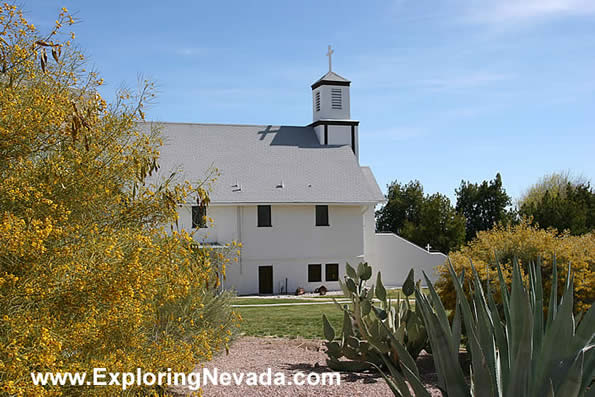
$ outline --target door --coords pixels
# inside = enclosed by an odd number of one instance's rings
[[[259,266],[259,294],[273,294],[273,266]]]

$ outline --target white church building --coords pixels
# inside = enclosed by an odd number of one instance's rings
[[[164,140],[161,150],[161,172],[181,168],[187,181],[203,180],[209,171],[216,168],[220,174],[209,190],[210,203],[205,211],[189,202],[180,205],[178,227],[194,231],[197,243],[219,246],[241,241],[239,257],[227,265],[224,287],[235,289],[240,295],[293,293],[300,287],[309,292],[323,285],[330,290],[339,289],[338,280],[344,276],[346,261],[353,265],[365,260],[377,271],[381,271],[385,285],[400,286],[412,266],[420,278],[422,269],[434,276],[434,268],[444,262],[445,256],[417,246],[394,234],[375,232],[375,208],[385,200],[371,169],[359,163],[359,121],[352,119],[350,109],[350,81],[331,71],[329,47],[329,72],[312,84],[312,123],[305,126],[160,123]]]

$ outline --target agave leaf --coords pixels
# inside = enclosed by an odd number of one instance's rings
[[[562,383],[558,387],[556,391],[556,395],[567,397],[578,397],[581,389],[583,366],[584,355],[582,351],[581,351],[574,361],[572,365],[567,372],[563,379]]]
[[[452,332],[451,330],[452,336],[453,346],[457,346],[457,349],[453,349],[453,358],[452,356],[453,361],[458,361],[458,355],[459,351],[458,346],[460,346],[461,336],[461,316],[459,306],[461,306],[457,297],[455,308],[455,313],[453,318],[452,327]]]
[[[595,328],[595,306],[592,305],[585,315],[583,317],[576,330],[574,341],[577,347],[588,346],[584,351],[583,377],[582,384],[582,390],[585,390],[592,380],[595,375],[595,346],[593,343],[595,337],[593,331]],[[595,390],[595,386],[591,389]]]
[[[354,268],[348,263],[346,265],[346,273],[348,277],[355,279],[357,279],[357,274]]]
[[[444,329],[446,327],[450,328],[450,326],[446,312],[441,300],[438,295],[433,285],[427,276],[425,272],[422,271],[427,286],[430,292],[431,302],[432,300],[432,305],[435,309],[435,312],[441,325]],[[419,302],[418,295],[416,290],[416,301]],[[449,265],[452,269],[452,266],[449,259]],[[422,296],[426,302],[425,296]],[[458,351],[458,345],[457,348]]]
[[[360,278],[365,273],[366,265],[364,262],[360,262],[358,265],[357,270],[357,276]]]
[[[552,266],[552,278],[548,311],[547,317],[546,330],[550,327],[557,314],[557,307],[558,303],[557,294],[557,286],[558,282],[557,267],[556,258],[554,255]]]
[[[326,345],[329,355],[335,358],[338,358],[342,357],[342,354],[340,345],[336,342],[327,342]]]
[[[531,368],[532,351],[531,347],[532,341],[533,319],[530,304],[529,297],[522,283],[518,262],[514,261],[513,268],[513,276],[510,300],[510,317],[511,319],[509,339],[509,351],[511,363],[510,372],[510,381],[508,382],[506,396],[519,396],[528,394],[528,383],[531,376],[530,372]]]
[[[450,395],[457,396],[469,396],[470,392],[465,380],[462,370],[458,362],[458,346],[456,346],[456,353],[454,352],[455,348],[449,334],[451,329],[446,330],[430,305],[424,294],[415,290],[417,305],[423,317],[430,339],[430,343],[432,350],[432,354],[442,388]],[[436,308],[436,312],[440,312],[440,308]],[[457,360],[452,360],[455,355]],[[441,313],[445,315],[443,308]],[[431,282],[426,285],[430,286]]]
[[[585,391],[592,382],[595,375],[595,345],[591,345],[587,348],[583,349],[584,355],[583,372],[581,386],[581,390]],[[595,396],[595,387],[592,386],[590,390],[591,394]]]
[[[346,310],[345,312],[344,310],[343,323],[343,338],[344,340],[348,337],[353,335],[352,323],[351,318]]]
[[[546,385],[549,378],[553,378],[553,371],[558,376],[562,376],[558,368],[558,364],[565,360],[573,359],[578,353],[576,346],[572,342],[574,334],[573,299],[573,286],[572,277],[570,276],[563,292],[562,298],[550,323],[546,325],[546,331],[543,338],[542,347],[539,354],[536,358],[540,364],[536,368],[536,372],[532,378],[532,385],[533,389],[543,395],[543,385]],[[557,283],[557,279],[553,279],[552,284]]]
[[[500,287],[503,306],[505,318],[505,323],[509,325],[510,319],[510,312],[509,301],[510,297],[507,285],[504,279],[501,267],[499,263],[497,263],[497,267]]]
[[[361,301],[361,304],[362,316],[366,316],[370,313],[372,306],[370,300],[366,299],[365,299]]]
[[[541,272],[541,258],[535,265],[531,264],[529,268],[531,277],[533,281],[531,290],[533,314],[534,320],[533,318],[534,328],[533,337],[534,355],[537,356],[541,347],[543,335],[543,322],[544,318],[543,309],[544,304],[543,299],[543,292]]]
[[[355,283],[353,279],[349,278],[347,278],[345,283],[348,291],[348,294],[346,295],[350,295],[351,293],[355,293],[357,292],[357,288]]]
[[[408,366],[403,365],[401,368],[407,380],[413,389],[416,397],[430,397],[430,395],[425,387],[421,382],[419,378],[419,374],[417,372],[413,372]],[[413,368],[417,371],[417,366]]]
[[[353,336],[350,336],[346,338],[346,345],[347,345],[357,350],[360,346],[360,340]]]
[[[386,358],[383,354],[382,358],[391,373],[390,377],[379,367],[376,364],[372,363],[371,364],[383,377],[389,386],[389,387],[395,396],[404,397],[413,397],[403,378],[394,367]]]
[[[483,289],[479,275],[473,263],[471,261],[471,266],[474,277],[473,276],[474,292],[474,298],[475,314],[477,323],[479,342],[484,356],[486,360],[489,371],[486,375],[491,377],[492,387],[496,386],[495,371],[495,359],[496,351],[494,331],[493,321],[489,307],[484,294]]]
[[[555,393],[554,389],[553,384],[550,379],[550,381],[548,383],[547,393],[547,397],[555,397]]]
[[[364,281],[368,280],[371,278],[372,274],[372,268],[366,264],[365,264],[363,273],[360,275],[360,279]]]
[[[381,280],[381,274],[379,271],[377,274],[377,279],[375,288],[375,292],[376,298],[378,298],[383,303],[386,299],[386,289],[385,289]]]
[[[509,365],[508,342],[506,334],[506,325],[501,321],[499,312],[492,293],[491,290],[488,294],[488,302],[492,315],[495,341],[497,349],[496,366],[496,379],[498,383],[499,395],[503,396],[503,385],[508,384],[510,370]]]
[[[412,295],[415,291],[414,272],[413,268],[411,268],[405,281],[403,284],[402,289],[403,294],[407,297],[406,300],[408,300],[408,297]]]
[[[385,320],[386,319],[388,315],[386,311],[382,309],[380,309],[374,306],[372,306],[372,309],[377,317],[381,320]]]
[[[323,325],[323,329],[325,337],[328,341],[332,342],[335,338],[335,331],[333,327],[328,320],[325,314],[322,315]]]
[[[343,293],[346,297],[350,297],[351,296],[351,292],[347,286],[345,282],[343,282],[340,280],[338,280],[339,285]]]

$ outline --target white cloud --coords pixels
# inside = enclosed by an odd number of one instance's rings
[[[530,19],[556,17],[561,16],[574,16],[595,14],[595,1],[591,0],[491,0],[489,1],[483,0],[479,2],[474,2],[468,8],[466,19],[472,22],[483,23],[487,22],[498,23],[512,23],[525,21]]]
[[[206,49],[202,48],[188,47],[184,47],[186,48],[180,48],[176,50],[177,55],[190,56],[204,55],[207,51]]]
[[[372,142],[380,142],[385,143],[388,141],[401,142],[423,137],[427,135],[427,131],[421,128],[417,127],[397,127],[382,129],[370,129],[366,134],[366,139],[368,139]]]
[[[424,87],[443,90],[450,89],[462,89],[473,88],[503,81],[511,80],[514,77],[508,74],[490,72],[477,71],[464,74],[456,73],[456,75],[416,80],[413,84],[418,84]]]

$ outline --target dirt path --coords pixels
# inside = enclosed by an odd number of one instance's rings
[[[326,355],[322,341],[297,339],[242,337],[232,344],[229,355],[224,354],[215,358],[204,366],[212,371],[217,368],[219,372],[245,372],[263,373],[270,367],[273,373],[282,372],[287,380],[292,380],[293,375],[300,371],[307,374],[313,372],[320,374],[331,371],[325,364]],[[203,387],[203,395],[208,397],[213,396],[240,396],[244,397],[259,396],[273,397],[280,396],[373,396],[392,396],[391,392],[383,378],[377,373],[341,373],[341,385],[299,386],[295,385],[277,386],[251,386],[244,384],[237,386],[232,382],[231,386],[216,385],[208,385]],[[425,381],[431,383],[435,383],[435,376],[430,369]],[[421,357],[419,363],[427,367],[429,356]],[[439,391],[433,390],[433,396],[440,396]],[[198,367],[197,371],[201,372],[203,367]]]

